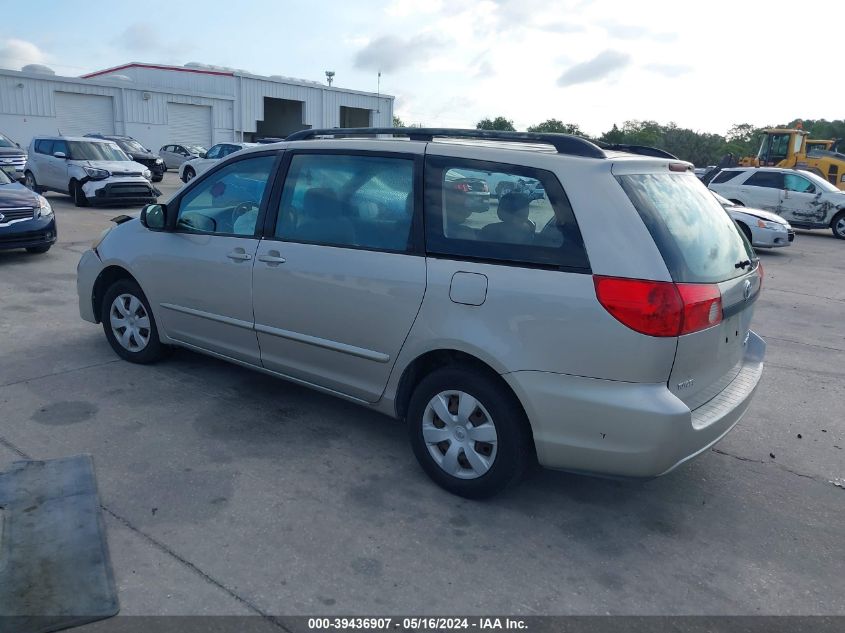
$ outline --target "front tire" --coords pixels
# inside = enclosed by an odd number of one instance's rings
[[[160,341],[157,326],[148,301],[140,287],[134,280],[122,279],[111,285],[105,294],[101,306],[101,319],[107,340],[116,354],[125,360],[135,363],[145,364],[157,361],[165,356],[167,349]]]
[[[34,176],[31,171],[26,171],[24,178],[24,185],[31,190],[36,193],[41,193],[40,189]]]
[[[183,182],[187,183],[191,181],[196,175],[195,171],[190,167],[188,167],[183,170]]]
[[[87,207],[89,203],[80,183],[75,180],[71,180],[69,189],[75,206],[80,207]]]
[[[495,377],[466,366],[453,366],[436,370],[424,378],[414,390],[408,408],[408,428],[411,445],[417,460],[430,478],[447,491],[468,498],[486,498],[498,493],[519,479],[531,462],[534,451],[528,422],[520,404],[512,393]]]
[[[750,228],[745,224],[741,222],[737,222],[740,229],[747,239],[749,243],[753,245],[752,234]]]
[[[835,215],[831,222],[830,226],[834,236],[840,239],[845,239],[845,211],[841,211]]]

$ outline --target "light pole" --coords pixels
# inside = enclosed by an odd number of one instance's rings
[[[335,71],[327,70],[325,72],[325,77],[326,75],[328,85],[331,86],[335,75]]]

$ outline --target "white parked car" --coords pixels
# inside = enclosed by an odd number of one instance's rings
[[[824,179],[810,172],[783,168],[752,168],[724,168],[709,184],[710,189],[738,205],[757,208],[772,212],[786,219],[793,227],[813,229],[830,228],[837,238],[845,239],[845,193]]]
[[[36,136],[31,141],[24,170],[24,181],[27,187],[39,193],[47,190],[70,194],[77,206],[86,206],[90,204],[128,204],[154,202],[160,193],[150,182],[152,174],[147,167],[131,160],[114,141],[87,137]]]
[[[759,248],[769,248],[789,246],[794,240],[795,232],[787,221],[774,213],[758,209],[737,205],[716,193],[711,192],[736,223],[754,247]]]
[[[187,161],[204,157],[207,152],[205,148],[197,145],[185,144],[171,144],[160,147],[159,153],[165,165],[165,170],[172,168],[177,168]]]
[[[180,165],[178,174],[180,179],[186,183],[198,175],[204,172],[221,159],[244,148],[257,146],[257,143],[231,142],[217,144],[211,147],[206,154],[204,158],[195,158],[188,160]]]

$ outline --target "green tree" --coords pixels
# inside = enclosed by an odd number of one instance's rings
[[[399,127],[397,128],[405,127],[405,125],[401,118],[397,115],[393,115],[392,119],[393,127]]]
[[[499,116],[494,119],[486,118],[479,121],[476,125],[476,129],[483,130],[516,131],[512,121],[502,116]]]
[[[561,133],[585,137],[586,135],[577,124],[569,123],[564,123],[557,119],[552,118],[533,126],[529,126],[527,129],[528,132],[543,133]]]

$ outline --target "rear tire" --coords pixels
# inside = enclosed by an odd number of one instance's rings
[[[741,201],[733,199],[731,199],[730,202],[737,206],[746,206]]]
[[[69,190],[73,199],[74,204],[78,207],[87,207],[89,203],[80,183],[73,179],[70,183]]]
[[[160,342],[157,326],[148,301],[140,287],[133,279],[121,279],[112,284],[106,292],[101,305],[101,320],[107,340],[117,355],[130,362],[142,364],[153,363],[163,358],[169,349]]]
[[[182,180],[186,183],[190,182],[196,175],[195,171],[190,167],[186,167],[183,171],[183,176]]]
[[[845,239],[845,211],[841,211],[835,215],[831,222],[830,226],[834,236],[840,239]]]
[[[31,254],[42,254],[47,253],[50,249],[53,244],[48,244],[44,245],[31,247],[26,247],[26,251]]]
[[[421,380],[413,392],[408,409],[408,429],[411,446],[418,461],[430,478],[447,491],[466,498],[483,498],[492,496],[517,481],[533,461],[534,451],[529,424],[520,403],[500,379],[464,365],[457,365],[436,370]]]

